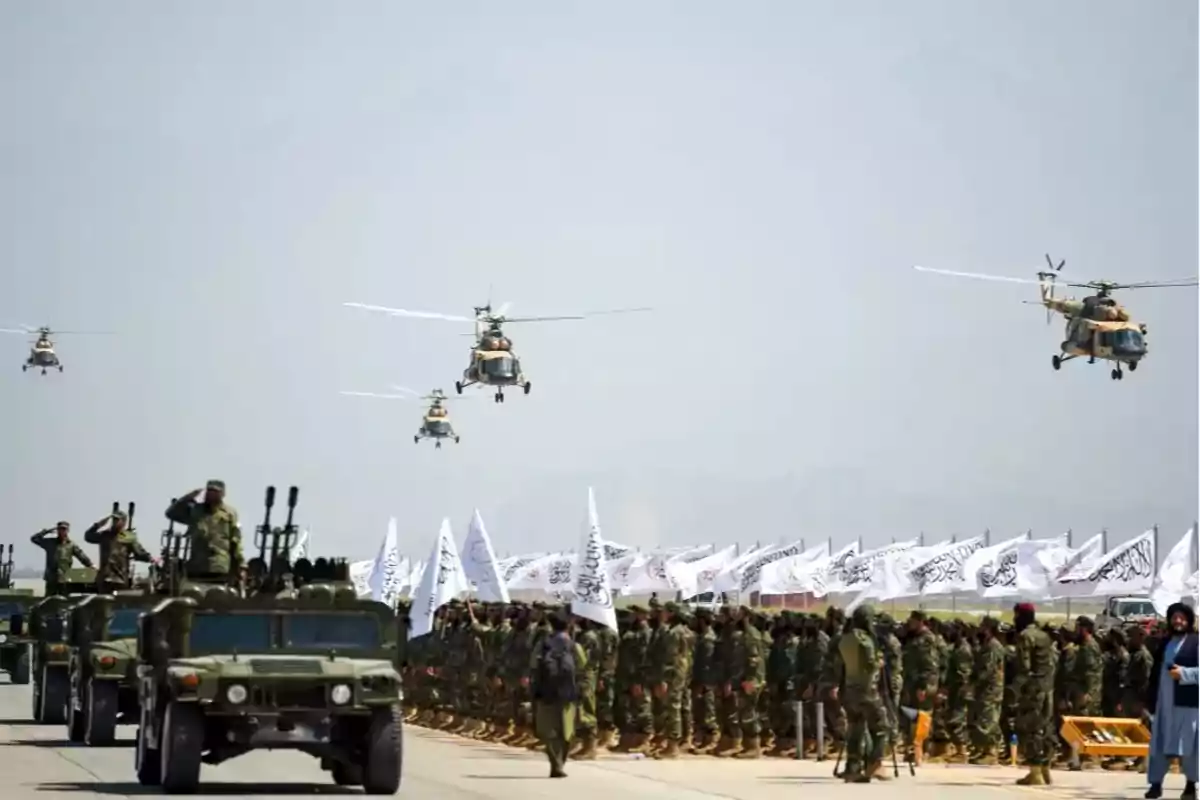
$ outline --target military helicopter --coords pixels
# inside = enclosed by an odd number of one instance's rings
[[[513,350],[513,342],[502,329],[502,325],[513,323],[578,320],[596,316],[652,310],[648,308],[617,309],[577,315],[508,317],[504,314],[510,304],[505,304],[493,313],[490,301],[486,305],[474,307],[474,317],[447,315],[434,312],[413,311],[352,302],[344,303],[345,306],[384,313],[393,316],[472,323],[474,329],[470,363],[463,372],[462,380],[455,382],[456,392],[461,395],[464,388],[474,385],[495,387],[494,401],[498,403],[504,402],[504,387],[519,386],[527,396],[531,390],[531,383],[522,370],[520,360]]]
[[[103,333],[101,332],[66,331],[54,331],[46,325],[36,329],[28,326],[23,326],[19,328],[0,328],[0,333],[18,334],[37,337],[31,346],[29,355],[26,361],[22,366],[23,371],[40,368],[43,375],[51,369],[56,369],[61,373],[63,369],[63,365],[55,350],[55,345],[52,337],[65,334]]]
[[[442,389],[434,389],[428,395],[420,396],[419,392],[400,386],[393,385],[393,389],[400,394],[384,394],[365,392],[343,391],[339,394],[350,396],[371,397],[380,399],[403,400],[419,399],[429,401],[430,405],[426,411],[421,425],[413,439],[415,445],[423,439],[434,439],[436,449],[441,449],[443,440],[452,439],[457,444],[461,439],[451,425],[448,412],[444,404],[450,400],[459,398],[448,398]]]
[[[1158,281],[1123,283],[1104,280],[1079,283],[1057,281],[1066,261],[1056,264],[1047,253],[1046,258],[1049,269],[1037,272],[1037,280],[918,267],[913,268],[923,272],[995,281],[1039,285],[1040,301],[1022,301],[1045,307],[1048,325],[1055,312],[1067,318],[1065,336],[1060,346],[1060,353],[1053,355],[1051,362],[1054,370],[1059,370],[1065,362],[1086,356],[1090,365],[1098,359],[1114,363],[1111,379],[1120,381],[1123,377],[1122,365],[1132,372],[1148,354],[1147,326],[1132,319],[1128,311],[1111,296],[1114,291],[1153,288],[1178,288],[1198,286],[1198,277]],[[1067,286],[1091,290],[1094,294],[1079,299],[1055,296],[1056,286]]]

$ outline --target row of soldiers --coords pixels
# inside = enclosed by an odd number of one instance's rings
[[[1032,767],[1026,783],[1047,783],[1051,764],[1069,760],[1069,750],[1057,735],[1061,715],[1138,717],[1154,665],[1144,628],[1098,632],[1090,618],[1078,617],[1073,628],[1036,625],[1032,607],[1019,606],[1012,626],[996,619],[943,621],[914,610],[903,623],[863,607],[849,618],[832,606],[822,615],[725,606],[715,610],[652,602],[649,608],[633,606],[618,610],[618,631],[576,618],[573,635],[588,657],[581,683],[575,758],[591,759],[601,747],[674,759],[683,751],[741,758],[794,755],[796,747],[815,752],[816,706],[822,704],[829,755],[845,746],[848,777],[878,775],[882,739],[902,740],[911,757],[916,744],[901,708],[927,712],[933,723],[922,754],[925,760],[988,765],[1010,759],[1013,741],[1020,741],[1021,758]],[[419,724],[451,730],[477,738],[536,748],[529,697],[530,657],[556,608],[542,604],[476,604],[453,602],[437,611],[433,631],[407,641],[403,655],[410,718]],[[795,702],[802,701],[804,741],[797,741]],[[1115,759],[1103,766],[1122,769],[1132,765]]]

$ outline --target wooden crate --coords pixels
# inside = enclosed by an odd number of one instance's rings
[[[1111,757],[1148,757],[1151,732],[1138,719],[1064,716],[1060,732],[1064,740],[1080,755]]]

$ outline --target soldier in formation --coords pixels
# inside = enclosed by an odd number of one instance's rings
[[[132,584],[131,561],[135,560],[146,563],[153,563],[157,561],[139,542],[134,531],[128,528],[128,517],[125,512],[118,510],[93,523],[85,532],[84,539],[88,544],[97,545],[99,550],[99,566],[97,576],[97,584],[101,591],[111,592],[130,588]]]
[[[879,748],[897,744],[925,761],[993,765],[1017,758],[1030,769],[1021,783],[1041,786],[1050,780],[1050,768],[1070,756],[1058,734],[1058,713],[1138,717],[1154,666],[1145,629],[1098,632],[1086,616],[1063,628],[1039,625],[1032,605],[1017,605],[1011,625],[990,617],[975,621],[934,619],[918,610],[901,622],[867,609],[847,618],[835,607],[821,615],[726,606],[714,610],[654,601],[618,610],[618,631],[577,618],[570,632],[582,651],[571,758],[589,760],[605,749],[670,760],[685,752],[748,759],[816,752],[816,705],[822,704],[827,757],[845,748],[848,781],[883,778]],[[541,603],[467,604],[454,602],[438,610],[433,632],[405,643],[406,692],[413,721],[477,738],[531,748],[539,747],[530,663],[539,644],[550,632],[555,608]],[[933,722],[929,740],[918,743],[905,708],[927,712]],[[1143,766],[1115,758],[1101,765],[1084,762],[1072,768],[1128,769]],[[795,727],[795,702],[802,702],[803,740]]]

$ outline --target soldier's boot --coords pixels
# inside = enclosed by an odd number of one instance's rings
[[[795,740],[790,738],[782,738],[777,741],[771,754],[781,757],[791,757],[795,756],[797,749],[797,744]]]
[[[1079,769],[1092,770],[1097,767],[1097,763],[1094,757],[1089,755],[1081,755],[1079,758]]]
[[[462,720],[457,732],[461,735],[467,737],[473,737],[480,727],[480,721],[472,717],[467,717]]]
[[[1042,779],[1045,785],[1052,785],[1053,783],[1051,765],[1042,765],[1040,768]]]
[[[1141,774],[1145,774],[1147,765],[1146,759],[1142,757],[1135,758],[1129,768]]]
[[[576,760],[586,761],[587,760],[596,760],[598,756],[598,741],[595,734],[589,734],[583,738],[583,746],[577,755],[573,757]]]
[[[498,723],[494,728],[490,741],[497,743],[501,743],[505,742],[513,736],[515,732],[515,726],[513,722]]]
[[[656,759],[669,760],[673,760],[678,758],[680,754],[679,742],[670,739],[663,748],[656,752],[654,756]]]
[[[1197,800],[1196,783],[1193,781],[1186,781],[1184,789],[1180,797],[1180,800]]]
[[[761,748],[764,752],[772,750],[775,748],[776,737],[772,732],[768,732],[760,736],[760,742]]]
[[[516,735],[505,744],[515,747],[525,747],[533,737],[533,731],[526,725],[522,725],[518,727]]]
[[[716,737],[714,733],[710,732],[706,733],[698,733],[689,748],[689,752],[694,755],[706,754],[716,747]]]
[[[854,783],[863,782],[864,775],[859,768],[847,766],[843,771],[840,776],[845,783]]]
[[[761,742],[759,736],[747,736],[744,740],[744,744],[741,750],[736,753],[735,757],[739,759],[757,759],[762,757]]]
[[[806,756],[813,756],[816,752],[816,743],[815,739],[805,739],[803,743],[803,751]]]
[[[633,753],[639,753],[646,754],[651,751],[653,738],[652,734],[642,733],[635,733],[631,745],[628,752]]]
[[[585,742],[584,741],[584,735],[580,735],[576,736],[568,750],[568,758],[574,758],[583,750]]]
[[[443,730],[450,731],[456,727],[458,723],[458,718],[454,712],[450,711],[443,712],[441,723],[437,726]]]
[[[1036,766],[1032,766],[1027,774],[1015,780],[1016,785],[1025,786],[1043,786],[1047,784],[1041,767]]]
[[[969,764],[969,753],[965,745],[957,744],[952,744],[950,753],[946,758],[946,762],[952,764]]]
[[[969,759],[968,763],[973,765],[982,766],[994,766],[998,764],[999,760],[992,748],[984,748]]]
[[[621,731],[615,744],[610,745],[609,749],[614,752],[621,753],[627,753],[631,742],[631,734],[625,731]]]
[[[718,745],[718,747],[714,754],[718,757],[728,757],[733,755],[742,749],[742,740],[740,735],[723,737],[722,743]]]
[[[886,768],[881,760],[877,760],[870,763],[863,774],[871,780],[878,781],[887,781],[892,778],[887,772]]]
[[[1154,784],[1150,784],[1143,796],[1146,800],[1160,800],[1163,794],[1163,788],[1161,783]]]
[[[493,737],[496,724],[493,720],[482,720],[478,728],[474,733],[474,738],[480,740],[488,741]]]
[[[930,746],[928,755],[924,760],[928,763],[944,763],[948,752],[948,743],[944,742],[933,742]]]

